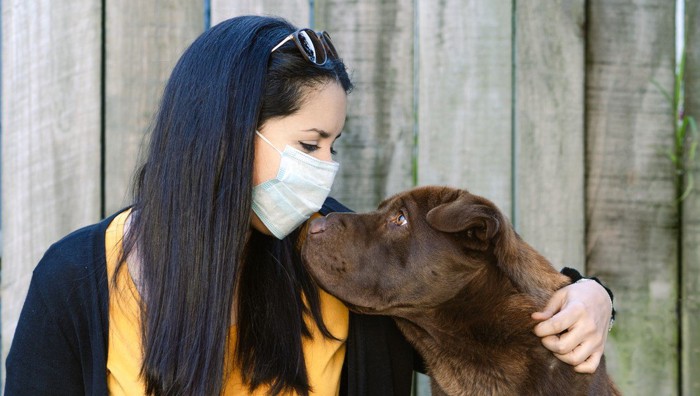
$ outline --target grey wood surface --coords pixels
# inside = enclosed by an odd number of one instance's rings
[[[587,108],[586,170],[587,272],[599,275],[615,292],[619,317],[606,350],[609,368],[623,393],[631,395],[673,395],[678,393],[678,319],[677,315],[678,279],[678,237],[673,168],[659,150],[672,144],[673,115],[670,104],[653,82],[672,93],[674,84],[674,2],[663,0],[591,0],[588,4],[586,102]]]
[[[514,145],[514,196],[515,208],[514,223],[524,239],[544,255],[558,268],[565,266],[585,271],[584,162],[585,4],[584,0],[558,0],[549,2],[517,2],[515,18]]]
[[[681,226],[682,238],[682,271],[681,275],[682,285],[681,304],[682,373],[682,395],[700,395],[700,152],[696,152],[694,162],[689,165],[695,185],[694,192],[683,201]],[[686,101],[685,114],[694,117],[696,122],[700,122],[700,5],[697,1],[686,0],[686,29],[688,30],[686,46],[687,53],[686,68]],[[699,135],[694,137],[700,147],[700,130]]]
[[[211,20],[212,26],[215,24],[232,17],[251,14],[262,15],[280,16],[288,20],[293,24],[299,27],[310,27],[310,2],[307,0],[238,0],[234,1],[226,0],[211,0]]]
[[[416,37],[417,45],[417,109],[417,185],[444,184],[466,189],[476,194],[484,195],[495,202],[509,218],[512,214],[512,5],[509,0],[485,1],[460,1],[450,0],[437,5],[434,1],[418,0]],[[430,395],[429,378],[419,375],[416,380],[416,396]]]
[[[204,3],[200,0],[186,0],[145,2],[133,0],[118,2],[106,2],[105,72],[104,82],[105,92],[105,170],[104,174],[105,202],[105,215],[110,214],[131,203],[131,184],[133,175],[147,141],[147,133],[152,123],[163,89],[172,69],[183,51],[204,29]]]
[[[412,0],[390,0],[386,1],[360,0],[351,2],[336,0],[315,0],[315,29],[328,31],[332,37],[340,56],[347,64],[355,84],[355,89],[349,96],[347,120],[342,136],[334,146],[339,153],[335,158],[341,163],[332,194],[351,208],[357,210],[374,209],[383,198],[412,186],[414,126],[413,63],[414,10]]]
[[[418,1],[418,38],[419,57],[417,73],[418,77],[418,143],[417,148],[418,184],[447,184],[467,189],[474,193],[485,196],[494,201],[508,217],[512,215],[512,2],[508,0],[483,1],[473,0],[465,1],[449,0],[438,5],[431,1]]]
[[[21,0],[3,0],[2,5],[2,161],[2,215],[3,245],[2,254],[2,369],[10,345],[34,267],[50,245],[72,230],[95,221],[100,218],[101,108],[101,2],[81,0],[62,2],[46,0],[29,2]]]

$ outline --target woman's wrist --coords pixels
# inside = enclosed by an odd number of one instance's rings
[[[611,290],[606,286],[596,277],[585,277],[577,270],[573,268],[565,267],[560,272],[571,279],[572,284],[591,280],[596,282],[606,291],[609,297],[611,305],[611,314],[608,331],[612,329],[616,316],[616,311],[614,307],[614,296]]]

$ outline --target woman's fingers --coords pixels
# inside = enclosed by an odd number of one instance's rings
[[[609,317],[610,305],[606,291],[595,282],[584,282],[565,287],[554,294],[542,311],[531,314],[534,320],[544,320],[535,326],[533,330],[536,335],[542,338],[543,345],[554,353],[557,358],[573,366],[577,372],[588,373],[595,371],[599,364],[602,356],[607,335],[607,323],[605,318]]]

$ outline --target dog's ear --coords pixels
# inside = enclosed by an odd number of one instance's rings
[[[450,233],[464,233],[471,248],[485,250],[491,241],[501,228],[503,220],[498,209],[489,201],[466,192],[463,192],[453,201],[442,204],[430,210],[427,214],[426,219],[430,226],[437,230]]]
[[[507,219],[494,204],[485,198],[473,195],[463,191],[454,200],[435,207],[427,213],[426,219],[430,226],[440,231],[451,233],[460,233],[465,235],[462,241],[468,248],[483,251],[492,246],[496,265],[513,283],[518,290],[539,298],[542,304],[546,302],[551,292],[562,286],[561,281],[562,276],[553,268],[549,262],[523,241],[518,236]]]

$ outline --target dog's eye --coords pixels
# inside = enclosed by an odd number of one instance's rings
[[[408,224],[408,220],[403,211],[399,211],[391,220],[393,223],[399,226],[404,226]]]

